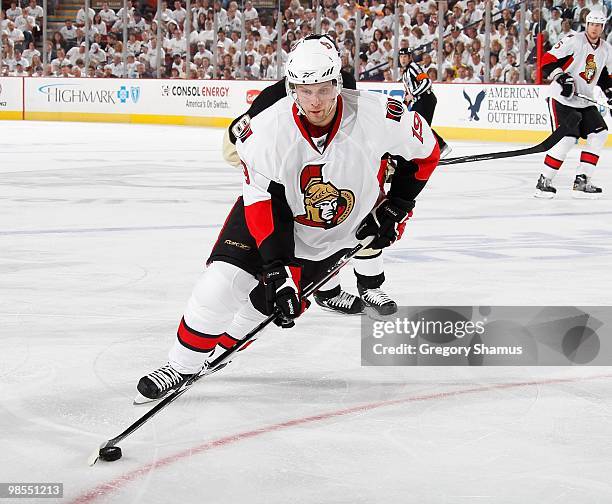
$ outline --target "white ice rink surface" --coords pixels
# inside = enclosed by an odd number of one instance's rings
[[[130,405],[140,376],[164,363],[186,302],[226,214],[239,191],[243,174],[223,163],[220,152],[221,131],[196,128],[130,125],[3,122],[1,131],[0,200],[0,482],[64,482],[64,502],[169,503],[459,503],[612,503],[612,372],[607,368],[388,368],[360,366],[360,317],[343,317],[312,307],[292,331],[269,330],[227,369],[202,381],[122,444],[123,459],[89,468],[85,459],[100,442],[116,435],[147,410]],[[612,178],[610,149],[603,153],[595,181],[605,188],[605,198],[598,201],[571,200],[569,190],[578,156],[576,148],[557,178],[558,199],[546,202],[532,197],[543,154],[506,161],[440,167],[421,196],[403,239],[386,254],[387,291],[405,305],[612,305]],[[453,155],[518,148],[491,144],[455,143]],[[342,275],[346,289],[355,292],[353,273],[347,267]]]

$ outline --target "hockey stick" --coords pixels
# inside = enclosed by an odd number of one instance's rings
[[[116,445],[145,424],[154,416],[173,402],[184,393],[201,378],[220,370],[228,364],[228,360],[238,351],[246,346],[257,334],[271,323],[278,317],[279,313],[275,311],[254,328],[241,340],[234,346],[228,349],[212,361],[204,365],[199,372],[193,375],[177,389],[169,394],[157,404],[128,427],[124,431],[113,438],[102,443],[88,459],[89,466],[93,466],[99,458],[108,461],[118,460],[121,456],[121,449]],[[315,292],[345,266],[354,255],[362,249],[365,245],[359,244],[346,253],[327,269],[326,273],[318,280],[306,287],[302,294],[302,298],[307,298]]]
[[[477,154],[451,158],[441,159],[438,164],[443,165],[457,164],[496,159],[500,159],[535,154],[547,151],[555,145],[564,137],[568,134],[569,130],[566,124],[561,124],[555,131],[539,144],[531,147],[508,151]]]
[[[583,94],[577,93],[573,95],[584,100],[590,102],[599,106],[607,108],[612,110],[612,106],[610,104],[606,103],[602,103],[598,101]]]

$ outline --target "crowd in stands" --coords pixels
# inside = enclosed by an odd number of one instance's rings
[[[237,1],[195,0],[191,3],[191,22],[187,26],[187,12],[182,1],[162,2],[161,19],[162,44],[159,57],[157,47],[158,13],[147,8],[140,9],[127,0],[127,40],[123,40],[124,26],[123,8],[116,12],[106,4],[98,11],[82,8],[45,42],[41,41],[43,10],[36,0],[29,0],[26,6],[11,1],[10,7],[0,13],[0,30],[2,42],[2,75],[17,76],[105,77],[152,78],[159,74],[165,78],[222,79],[276,79],[283,74],[283,66],[292,45],[296,40],[318,31],[334,38],[341,53],[344,70],[354,73],[356,64],[361,80],[393,80],[394,40],[395,23],[399,19],[399,48],[408,47],[416,50],[415,56],[432,80],[447,82],[483,82],[485,74],[485,0],[450,0],[444,18],[442,43],[439,37],[437,1],[431,0],[402,0],[386,5],[379,0],[349,0],[345,4],[332,0],[321,0],[319,23],[314,8],[297,0],[286,0],[282,21],[281,47],[277,41],[277,9],[254,8],[251,0],[244,1],[244,11],[240,11]],[[490,82],[515,83],[519,81],[520,43],[519,33],[522,22],[526,36],[524,57],[526,82],[534,82],[536,63],[536,36],[542,32],[546,51],[564,37],[585,30],[585,18],[590,10],[599,9],[607,16],[610,12],[612,0],[525,0],[525,19],[521,19],[520,0],[493,0],[490,39]],[[438,73],[438,46],[442,45],[442,73]],[[241,35],[244,29],[245,37],[243,67]],[[46,51],[48,64],[44,68],[42,51]],[[123,62],[124,43],[128,57]],[[356,30],[358,18],[361,24],[360,30]],[[612,38],[605,30],[609,42]]]

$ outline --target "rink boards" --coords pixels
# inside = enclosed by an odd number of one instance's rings
[[[0,119],[138,123],[225,127],[235,117],[246,110],[260,91],[269,85],[271,81],[165,80],[27,78],[9,77],[0,79]],[[453,84],[433,84],[438,103],[433,123],[436,130],[448,139],[506,142],[538,142],[550,133],[550,120],[546,101],[548,85]],[[360,89],[382,93],[401,100],[404,94],[402,85],[398,83],[365,82],[357,84]],[[609,109],[599,107],[607,122],[612,127]]]

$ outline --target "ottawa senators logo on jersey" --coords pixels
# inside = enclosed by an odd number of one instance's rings
[[[595,61],[595,57],[593,54],[589,54],[586,59],[585,70],[579,73],[580,77],[582,77],[589,85],[594,78],[597,72],[597,66]]]
[[[323,181],[322,169],[324,165],[309,165],[304,167],[300,175],[300,187],[304,197],[305,214],[296,216],[295,221],[301,224],[313,227],[319,227],[327,229],[334,227],[344,221],[349,215],[354,207],[355,199],[354,194],[349,190],[338,189],[330,182]]]

